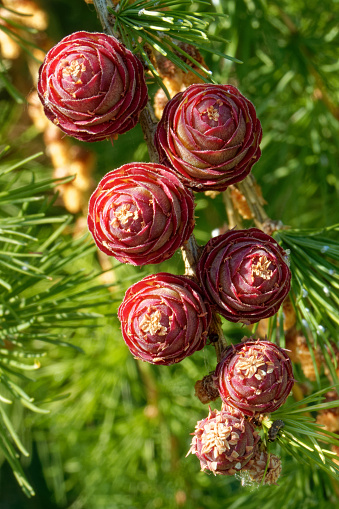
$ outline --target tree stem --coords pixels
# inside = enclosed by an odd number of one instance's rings
[[[192,277],[196,277],[196,268],[200,257],[201,249],[198,245],[193,234],[188,239],[181,248],[183,258],[185,265],[185,275]],[[222,354],[226,347],[227,343],[222,330],[221,319],[217,313],[213,312],[212,315],[212,319],[208,336],[210,340],[214,344],[218,362],[220,361]]]
[[[108,5],[106,0],[93,0],[93,3],[97,13],[100,22],[102,26],[104,32],[109,35],[114,35],[112,24],[110,21],[109,13],[107,9]]]
[[[190,276],[196,276],[196,269],[197,263],[199,259],[199,247],[197,243],[194,235],[192,234],[188,240],[184,244],[181,248],[182,255],[185,266],[185,275]]]

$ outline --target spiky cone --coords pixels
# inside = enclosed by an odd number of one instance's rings
[[[215,371],[215,383],[218,388],[222,401],[231,406],[242,411],[245,415],[254,416],[259,414],[270,413],[278,409],[286,400],[294,384],[292,364],[285,350],[270,342],[271,341],[249,340],[227,348]]]
[[[252,481],[259,484],[271,485],[273,484],[277,485],[277,482],[280,476],[282,469],[282,465],[280,457],[273,454],[269,454],[263,451],[257,451],[257,452],[244,469]]]
[[[225,406],[221,411],[209,409],[209,413],[208,417],[198,422],[196,426],[190,449],[187,454],[195,454],[200,461],[201,471],[209,470],[215,475],[219,474],[224,475],[233,475],[241,470],[249,462],[256,452],[259,436],[254,427],[241,413]]]
[[[190,236],[194,227],[194,200],[192,192],[184,187],[173,171],[161,165],[153,163],[129,163],[105,175],[92,195],[89,202],[88,219],[88,226],[99,249],[108,255],[113,256],[124,263],[130,263],[134,265],[143,265],[153,263],[159,263],[171,257],[174,253]]]
[[[291,274],[287,262],[287,255],[274,239],[257,228],[252,228],[247,230],[233,230],[213,238],[206,244],[197,267],[197,276],[209,301],[216,311],[230,321],[251,324],[275,314],[290,290]]]
[[[159,153],[160,162],[173,167],[185,184],[198,192],[210,190],[219,191],[225,190],[228,186],[244,179],[250,171],[253,165],[260,157],[261,153],[259,145],[262,137],[262,131],[260,122],[257,118],[253,104],[240,93],[236,88],[230,85],[192,84],[185,91],[174,96],[167,104],[157,128],[155,139],[156,146]]]
[[[118,311],[118,317],[121,323],[122,335],[128,347],[135,358],[154,364],[163,365],[168,365],[179,362],[205,346],[211,315],[209,305],[205,303],[199,286],[189,278],[184,276],[178,276],[163,272],[149,276],[134,284],[128,289]]]
[[[82,31],[67,36],[48,52],[39,72],[38,93],[47,117],[67,134],[82,141],[92,142],[112,138],[129,130],[138,122],[140,112],[146,106],[148,95],[142,62],[112,36],[101,33],[91,33]]]

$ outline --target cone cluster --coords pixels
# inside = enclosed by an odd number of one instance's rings
[[[102,252],[123,262],[138,265],[163,262],[187,242],[194,229],[194,199],[192,191],[218,192],[244,179],[260,157],[261,125],[252,103],[233,86],[201,83],[192,85],[174,96],[167,104],[157,128],[154,141],[161,163],[130,163],[106,173],[89,200],[88,227],[98,247]],[[246,230],[232,230],[209,241],[203,251],[198,265],[196,277],[178,276],[163,272],[149,276],[134,284],[128,289],[118,311],[123,337],[134,358],[154,364],[167,365],[179,362],[205,346],[213,310],[232,322],[255,323],[276,313],[289,292],[291,275],[286,254],[274,239],[256,228]],[[142,63],[114,37],[98,33],[78,32],[65,38],[48,52],[39,72],[38,93],[47,117],[64,132],[80,140],[91,142],[114,138],[135,126],[148,99],[148,95]],[[267,341],[250,340],[226,349],[208,385],[208,391],[215,400],[219,393],[223,402],[222,410],[210,410],[208,417],[198,422],[189,453],[197,454],[203,470],[211,470],[214,474],[231,475],[246,470],[255,481],[261,480],[266,467],[270,481],[274,483],[280,471],[279,461],[259,449],[259,437],[252,417],[271,412],[284,403],[293,385],[293,374],[290,360],[284,350]],[[207,387],[202,382],[197,388],[197,394]]]
[[[245,338],[242,342],[226,349],[222,358],[216,368],[214,376],[214,386],[219,392],[222,402],[222,411],[210,411],[208,417],[197,423],[189,452],[196,455],[200,461],[202,470],[211,470],[213,474],[230,475],[246,473],[251,482],[269,484],[275,484],[281,472],[281,461],[277,456],[268,454],[255,429],[255,423],[261,420],[264,416],[278,409],[286,400],[294,384],[292,364],[285,350],[270,342]]]

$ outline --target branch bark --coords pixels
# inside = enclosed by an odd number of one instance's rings
[[[143,131],[145,142],[146,142],[151,162],[159,162],[159,157],[154,145],[154,136],[157,123],[153,109],[149,101],[141,113],[139,119],[139,121]],[[117,36],[114,32],[113,25],[113,16],[107,11],[108,1],[106,0],[92,0],[104,32],[108,35]],[[112,3],[110,7],[115,7]]]
[[[201,253],[201,249],[198,245],[194,236],[193,234],[184,244],[181,248],[183,258],[185,265],[185,275],[192,277],[196,277],[196,269]],[[222,330],[222,326],[220,316],[214,312],[212,314],[212,319],[208,336],[210,340],[214,345],[216,352],[217,362],[219,362],[223,352],[227,346],[227,343]]]

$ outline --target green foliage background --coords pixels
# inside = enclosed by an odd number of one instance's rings
[[[334,507],[338,504],[333,483],[325,473],[300,465],[290,458],[284,458],[282,479],[279,486],[264,488],[242,487],[236,479],[199,473],[199,462],[192,456],[185,458],[196,421],[205,417],[207,410],[194,396],[194,382],[215,368],[215,355],[212,345],[172,367],[152,366],[134,361],[123,342],[115,313],[126,288],[137,279],[161,270],[180,274],[184,269],[178,252],[171,260],[159,266],[150,266],[140,269],[119,265],[114,261],[116,281],[112,293],[105,288],[92,290],[93,301],[108,301],[97,310],[103,314],[99,328],[90,328],[80,314],[64,322],[63,336],[84,351],[52,343],[43,349],[47,354],[41,361],[41,368],[20,384],[50,413],[35,414],[15,403],[11,416],[20,437],[33,460],[24,460],[25,471],[37,494],[31,501],[23,496],[6,463],[2,463],[0,505],[4,509],[38,508],[87,509],[173,509],[181,506],[190,509],[207,509],[218,506],[230,509],[280,506],[293,509]],[[222,50],[244,62],[237,64],[206,54],[206,61],[218,82],[235,84],[254,103],[263,127],[262,157],[253,171],[262,188],[269,216],[293,227],[308,228],[328,226],[339,221],[338,206],[339,191],[338,166],[339,70],[338,57],[338,4],[337,0],[267,2],[263,0],[214,1],[217,12],[223,10],[230,17],[212,24],[211,31],[229,41]],[[28,126],[24,105],[16,105],[3,87],[0,93],[3,116],[1,131],[2,143],[11,145],[11,157],[19,161],[44,148],[41,137]],[[49,13],[49,36],[55,41],[76,30],[101,31],[94,9],[82,0],[41,0],[40,5]],[[107,141],[89,145],[97,154],[96,182],[108,171],[127,162],[148,159],[141,130],[138,126],[111,145]],[[222,226],[225,221],[225,211],[221,195],[213,199],[203,196],[197,198],[197,240],[203,244],[210,238],[212,230]],[[41,158],[26,164],[21,179],[26,182],[34,175],[37,181],[51,176],[47,158]],[[63,268],[65,277],[80,268],[90,275],[100,270],[95,252],[88,251],[73,267]],[[245,334],[240,326],[224,323],[225,332],[232,341],[238,340]],[[51,223],[47,229],[41,228],[37,234],[41,242],[56,229]],[[61,218],[65,211],[53,207],[50,215]],[[59,336],[53,320],[47,332]],[[318,385],[326,385],[323,375]]]

